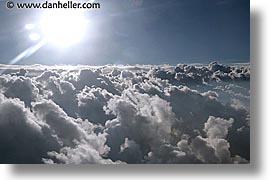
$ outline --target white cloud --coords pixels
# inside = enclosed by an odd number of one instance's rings
[[[115,163],[111,160],[102,158],[102,157],[96,149],[92,148],[89,144],[85,143],[77,144],[75,148],[67,147],[62,148],[59,153],[55,152],[50,152],[48,153],[50,157],[56,158],[58,161],[58,163],[71,164],[113,164]],[[54,161],[50,159],[43,159],[45,163],[51,164],[55,162]]]
[[[175,67],[167,65],[159,66],[117,66],[64,68],[40,66],[13,67],[20,72],[9,75],[0,75],[0,163],[61,163],[70,164],[101,163],[105,164],[120,163],[247,163],[250,155],[249,126],[249,109],[250,95],[249,91],[250,69],[249,65],[239,65],[225,66],[217,63],[213,63],[207,66],[184,65],[180,64]]]
[[[7,76],[2,76],[1,79],[0,83],[2,87],[2,92],[6,95],[4,96],[14,98],[18,98],[23,101],[24,101],[26,105],[30,106],[31,102],[35,101],[36,97],[37,99],[38,91],[39,91],[35,84],[33,80],[27,77],[19,76],[20,77],[16,76],[5,75]]]
[[[47,131],[47,127],[43,122],[39,122],[29,109],[25,107],[24,103],[18,99],[7,99],[0,93],[0,152],[1,156],[0,159],[0,163],[42,163],[42,157],[46,156],[48,151],[59,149],[59,145],[55,138],[50,135]]]
[[[233,126],[232,125],[234,121],[233,119],[227,120],[226,120],[222,118],[216,118],[212,116],[210,116],[204,126],[204,131],[206,132],[207,136],[208,137],[212,139],[217,138],[225,138],[227,136],[228,132],[228,129]]]
[[[114,117],[111,115],[107,115],[104,110],[104,106],[106,106],[108,101],[113,97],[113,94],[109,93],[107,90],[99,88],[93,88],[85,87],[78,95],[77,93],[77,97],[79,112],[79,116],[84,119],[88,119],[90,122],[97,123],[104,125],[107,120]]]

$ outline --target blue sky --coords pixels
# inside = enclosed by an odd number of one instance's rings
[[[213,61],[221,61],[225,63],[238,62],[249,62],[250,46],[250,11],[249,0],[134,0],[119,0],[113,1],[105,0],[98,0],[101,4],[101,9],[87,11],[86,15],[90,22],[87,31],[88,32],[84,40],[80,43],[65,49],[61,50],[49,44],[44,45],[41,49],[31,56],[20,61],[19,64],[87,64],[91,65],[110,64],[158,64],[167,63],[171,64],[184,63],[207,63]],[[6,64],[23,51],[36,43],[29,40],[28,33],[24,28],[25,24],[30,23],[38,23],[42,10],[6,10],[4,2],[0,2],[0,63]]]

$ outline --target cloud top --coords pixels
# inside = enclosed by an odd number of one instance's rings
[[[135,163],[154,164],[164,163],[171,164],[206,163],[248,163],[250,159],[250,143],[249,139],[250,129],[250,114],[249,110],[250,96],[250,65],[223,65],[215,62],[206,66],[180,64],[174,67],[167,65],[156,66],[147,65],[127,66],[75,67],[77,68],[55,69],[50,67],[36,68],[24,66],[11,69],[12,73],[0,75],[0,163],[28,163],[101,164]]]

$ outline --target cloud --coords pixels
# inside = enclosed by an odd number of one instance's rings
[[[125,142],[120,146],[120,159],[125,162],[133,164],[142,163],[143,156],[140,145],[135,142],[134,140],[130,140],[127,138],[125,138]]]
[[[0,75],[0,163],[44,163],[85,164],[144,163],[153,164],[165,163],[172,164],[205,163],[248,163],[250,158],[250,117],[249,113],[250,95],[250,65],[223,65],[215,62],[208,65],[192,65],[180,64],[176,66],[165,65],[155,66],[148,65],[126,66],[81,67],[69,68],[38,66],[39,68],[24,66],[24,68],[17,66],[12,71],[18,68],[18,73]]]
[[[204,163],[214,163],[218,162],[218,159],[215,154],[215,150],[213,146],[205,139],[200,136],[197,136],[192,142],[191,146],[193,151],[197,158],[203,162]]]
[[[227,120],[220,118],[216,118],[212,116],[210,116],[204,126],[204,131],[206,132],[207,136],[208,137],[212,139],[217,138],[225,138],[227,136],[228,132],[228,129],[233,126],[232,125],[234,121],[233,119]]]
[[[84,133],[82,129],[78,127],[78,126],[74,119],[68,116],[67,115],[60,107],[50,100],[42,100],[41,102],[33,103],[33,112],[38,119],[44,122],[48,125],[50,130],[53,131],[52,133],[57,135],[58,138],[61,139],[65,146],[66,145],[72,145],[74,140],[78,140],[80,141],[83,137],[84,139]]]
[[[106,121],[112,118],[114,117],[111,115],[107,115],[104,110],[104,106],[106,106],[108,101],[113,97],[113,94],[109,93],[107,90],[99,88],[93,88],[85,87],[78,95],[77,93],[77,97],[79,112],[79,116],[84,119],[88,119],[89,121],[97,124],[98,123],[104,125]]]
[[[0,152],[1,154],[0,159],[0,163],[42,163],[42,157],[46,157],[48,151],[59,149],[59,145],[55,138],[48,134],[46,124],[45,124],[37,119],[27,107],[26,109],[23,102],[18,99],[9,99],[0,94],[0,145],[1,143]]]
[[[27,106],[30,106],[31,102],[35,101],[35,100],[37,97],[38,93],[38,89],[35,84],[33,80],[27,77],[19,76],[13,76],[8,75],[0,77],[2,78],[1,82],[2,90],[6,97],[17,98],[21,99],[20,100],[24,101]]]
[[[174,114],[171,109],[171,108],[167,102],[156,96],[151,97],[147,95],[127,90],[120,97],[118,96],[115,97],[108,102],[107,111],[115,115],[116,117],[115,119],[106,122],[107,143],[111,147],[111,157],[116,158],[118,153],[120,152],[120,148],[126,138],[134,140],[137,143],[143,145],[141,147],[143,151],[147,151],[151,148],[159,145],[165,142],[169,139],[171,131],[171,127],[175,118]]]
[[[115,163],[111,160],[102,158],[102,157],[96,149],[92,148],[89,144],[85,143],[80,143],[82,144],[78,144],[75,148],[67,147],[62,148],[59,153],[55,152],[49,152],[48,155],[53,158],[57,159],[57,163],[72,164],[113,164]],[[55,162],[51,159],[43,159],[44,162],[48,164],[52,164]]]
[[[105,134],[96,134],[93,128],[95,128],[93,125],[79,119],[75,119],[70,117],[58,106],[54,102],[45,100],[38,103],[33,104],[33,110],[35,115],[41,120],[46,122],[52,132],[52,134],[56,135],[63,148],[61,148],[59,152],[48,152],[48,155],[52,158],[56,159],[58,163],[72,164],[93,163],[114,163],[110,160],[105,159],[101,156],[105,154],[109,151],[109,147],[105,145],[106,137],[105,139]],[[44,162],[49,163],[53,163],[55,160],[44,158]]]

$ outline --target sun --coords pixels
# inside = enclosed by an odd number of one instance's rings
[[[88,20],[87,20],[83,11],[71,10],[53,10],[49,11],[45,11],[42,15],[38,24],[25,24],[25,28],[30,31],[35,30],[39,32],[31,32],[29,36],[30,40],[35,41],[40,39],[44,39],[49,43],[58,47],[68,47],[78,43],[85,38]]]
[[[88,20],[85,15],[84,11],[72,10],[57,10],[53,10],[43,11],[41,17],[34,23],[29,23],[25,24],[25,29],[28,35],[28,39],[34,43],[33,45],[25,50],[9,62],[10,64],[14,64],[18,62],[24,58],[28,57],[37,51],[45,45],[49,44],[58,50],[66,48],[74,46],[84,40],[87,34],[87,30]]]

